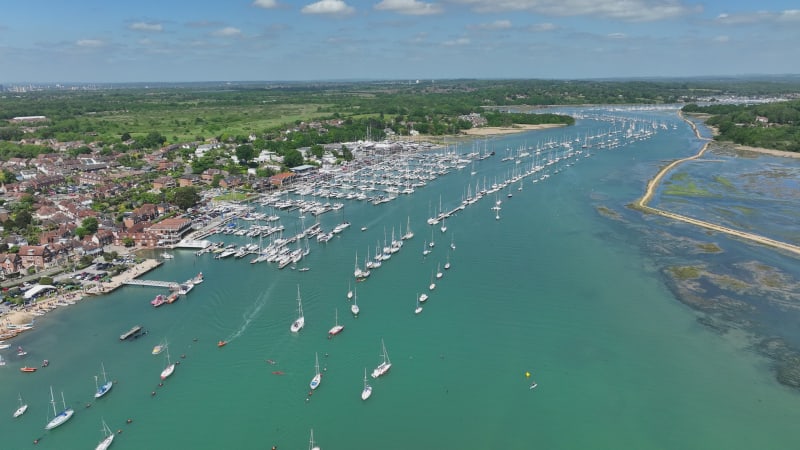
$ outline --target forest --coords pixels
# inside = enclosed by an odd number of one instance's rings
[[[94,142],[106,151],[144,150],[181,142],[201,142],[213,137],[223,142],[246,143],[251,133],[259,139],[251,143],[256,150],[269,149],[281,154],[302,147],[369,138],[382,139],[388,131],[405,137],[413,131],[428,135],[453,135],[472,126],[462,115],[480,113],[489,118],[490,125],[507,125],[511,123],[570,123],[571,119],[551,114],[538,114],[544,105],[613,104],[655,104],[685,102],[728,95],[777,96],[800,91],[800,79],[789,77],[761,80],[717,79],[633,81],[573,80],[465,80],[286,83],[195,83],[183,85],[111,85],[88,91],[54,89],[25,93],[1,93],[0,98],[0,121],[19,116],[43,115],[49,119],[42,124],[0,124],[0,160],[15,156],[30,157],[49,149],[18,142],[22,139],[34,138]],[[497,108],[513,105],[520,114],[498,113]],[[526,106],[535,111],[536,115],[526,114]],[[86,147],[70,151],[89,152]]]
[[[701,106],[690,104],[683,107],[683,112],[710,115],[705,121],[709,125],[714,127],[719,131],[715,139],[721,141],[726,141],[748,146],[796,152],[800,152],[800,100],[746,105],[720,104]]]

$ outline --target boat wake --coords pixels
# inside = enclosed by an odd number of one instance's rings
[[[271,286],[259,296],[250,309],[243,314],[243,323],[230,335],[223,341],[229,343],[241,336],[246,331],[250,324],[259,314],[262,309],[267,303],[267,301],[275,285]]]

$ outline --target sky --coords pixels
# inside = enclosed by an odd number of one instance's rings
[[[468,78],[512,78],[565,79],[717,76],[800,73],[800,2],[779,0],[685,0],[301,0],[0,0],[0,83],[92,82],[281,81],[386,79],[409,80]]]

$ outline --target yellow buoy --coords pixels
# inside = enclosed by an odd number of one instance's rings
[[[530,372],[526,372],[525,374],[526,378],[529,378],[531,376]]]

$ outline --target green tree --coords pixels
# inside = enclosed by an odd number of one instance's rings
[[[237,147],[235,153],[238,159],[241,164],[246,165],[249,161],[253,159],[255,152],[252,146],[248,144],[244,144]]]
[[[31,213],[26,210],[21,211],[17,212],[14,218],[14,223],[16,228],[20,229],[24,229],[32,223],[32,217]]]
[[[135,244],[135,242],[133,238],[129,237],[124,237],[122,240],[123,245],[126,247],[133,247]]]
[[[312,154],[318,158],[322,157],[324,153],[324,148],[323,146],[319,144],[315,144],[310,149]]]
[[[289,168],[298,166],[303,165],[304,159],[300,151],[296,150],[297,149],[293,149],[286,152],[284,156],[284,165]]]
[[[188,186],[186,187],[180,187],[175,189],[172,193],[172,198],[171,202],[180,208],[186,210],[194,206],[199,202],[200,198],[196,188]]]
[[[82,240],[86,235],[90,234],[88,230],[85,228],[81,226],[82,227],[77,227],[74,231],[74,233],[78,238]]]
[[[94,234],[97,232],[99,225],[97,218],[93,217],[87,217],[82,221],[81,226],[83,228],[90,234]]]

